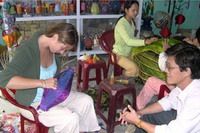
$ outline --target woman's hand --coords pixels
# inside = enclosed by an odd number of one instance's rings
[[[164,39],[162,42],[164,52],[165,51],[170,47],[168,43],[168,39]]]
[[[121,124],[125,124],[129,123],[136,124],[139,120],[138,115],[134,109],[129,105],[127,105],[129,106],[125,108],[122,112],[121,114],[120,112],[120,116],[119,121],[121,121]]]
[[[150,38],[145,40],[145,44],[147,44],[147,45],[152,43],[158,40],[158,38],[156,37],[152,37]]]
[[[187,38],[189,37],[185,38],[182,40],[190,44],[193,44],[193,39],[191,38]]]
[[[48,78],[50,79],[42,80],[41,81],[42,85],[41,86],[42,88],[46,88],[57,89],[57,79],[55,78]]]
[[[152,37],[149,39],[153,42],[157,41],[158,39],[158,37]]]

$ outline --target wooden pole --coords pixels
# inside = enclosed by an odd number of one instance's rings
[[[170,24],[170,30],[171,32],[173,21],[173,19],[175,11],[176,4],[176,0],[173,1],[173,6],[171,15]]]

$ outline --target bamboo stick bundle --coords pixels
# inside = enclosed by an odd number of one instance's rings
[[[0,62],[3,68],[4,69],[5,69],[9,61],[9,52],[7,50],[3,51],[0,55]]]

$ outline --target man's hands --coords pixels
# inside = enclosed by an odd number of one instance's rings
[[[130,123],[135,124],[139,122],[140,120],[137,113],[136,112],[129,104],[127,107],[123,109],[123,110],[120,114],[119,122],[120,120],[121,122],[121,124],[126,124]]]

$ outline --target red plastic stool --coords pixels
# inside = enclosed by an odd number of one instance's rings
[[[100,83],[102,79],[102,75],[101,74],[103,70],[103,75],[105,79],[107,77],[106,68],[106,63],[105,61],[101,59],[94,63],[88,63],[87,61],[83,61],[79,60],[78,62],[78,66],[77,83],[77,89],[80,91],[84,91],[88,89],[88,82],[92,80],[96,80],[97,85],[98,84]],[[91,69],[95,69],[96,71],[96,77],[94,78],[89,78],[89,73]],[[81,87],[81,83],[82,81],[82,85]]]
[[[136,91],[134,85],[135,84],[129,84],[127,85],[118,83],[114,83],[112,84],[109,79],[104,79],[99,85],[97,100],[96,111],[99,116],[104,120],[107,125],[107,132],[109,133],[113,133],[114,131],[114,127],[120,123],[121,122],[115,121],[116,116],[116,112],[118,108],[119,108],[123,109],[124,107],[123,101],[125,93],[126,94],[131,94],[132,96],[132,106],[135,110],[136,108]],[[102,93],[105,92],[109,94],[109,102],[108,115],[107,119],[104,115],[102,111],[101,105],[101,101]],[[119,78],[121,79],[121,77],[116,77]]]

